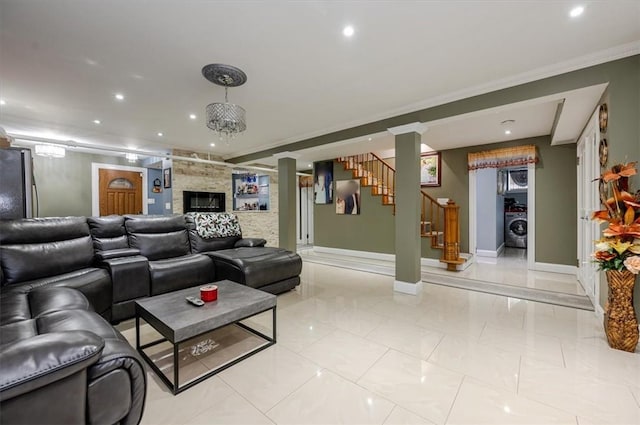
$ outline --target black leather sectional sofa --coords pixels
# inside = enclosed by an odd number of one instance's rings
[[[279,248],[265,247],[263,239],[243,239],[241,235],[209,238],[202,237],[192,216],[177,215],[173,216],[128,216],[47,218],[0,221],[0,423],[138,423],[142,417],[146,387],[144,367],[137,353],[111,324],[133,317],[137,299],[224,279],[228,279],[274,293],[284,292],[298,285],[302,263],[299,255]]]

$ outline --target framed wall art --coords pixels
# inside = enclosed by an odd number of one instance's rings
[[[164,185],[164,188],[168,188],[167,189],[172,187],[172,177],[171,168],[168,168],[163,170]]]
[[[422,154],[420,160],[420,178],[421,186],[436,187],[441,187],[441,154],[437,152],[428,153]]]
[[[333,160],[328,161],[314,162],[314,200],[315,204],[329,204],[333,203]]]
[[[336,214],[343,215],[355,215],[360,214],[361,205],[360,190],[360,181],[356,179],[344,180],[336,181]]]

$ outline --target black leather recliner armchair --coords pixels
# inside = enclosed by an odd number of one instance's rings
[[[46,286],[62,286],[75,288],[85,295],[97,313],[111,321],[112,296],[111,281],[108,271],[95,266],[93,244],[86,217],[63,217],[61,218],[38,218],[18,220],[0,220],[0,257],[2,274],[0,283],[3,293],[12,292],[27,293],[36,288]]]
[[[0,299],[0,424],[77,424],[81,423],[138,424],[142,416],[146,391],[146,378],[144,366],[136,351],[130,346],[123,336],[102,317],[93,311],[87,299],[75,288],[44,286],[25,292],[2,293]]]

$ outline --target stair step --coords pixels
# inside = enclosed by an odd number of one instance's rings
[[[431,237],[442,236],[444,233],[441,231],[431,231],[427,232],[424,232],[422,235],[426,237]]]

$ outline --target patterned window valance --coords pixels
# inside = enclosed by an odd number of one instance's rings
[[[538,161],[535,145],[520,146],[507,148],[495,149],[490,151],[486,151],[468,154],[468,170],[474,170],[488,168],[500,168],[537,163]]]

